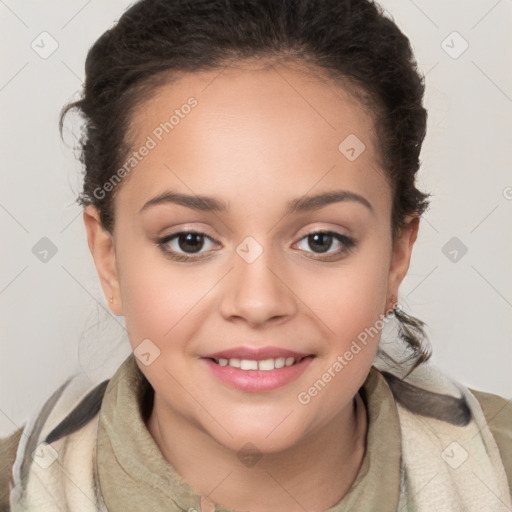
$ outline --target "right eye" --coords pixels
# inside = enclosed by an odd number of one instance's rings
[[[192,256],[200,253],[199,251],[203,248],[205,241],[214,242],[213,239],[204,233],[192,231],[184,231],[165,236],[157,241],[158,245],[163,252],[172,259],[179,261],[185,261],[202,259]]]

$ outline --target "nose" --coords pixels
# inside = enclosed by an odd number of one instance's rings
[[[275,258],[270,259],[270,251],[264,250],[260,256],[254,261],[248,262],[238,255],[234,253],[234,267],[227,277],[220,306],[221,313],[225,319],[231,321],[235,320],[244,321],[253,328],[269,323],[283,322],[296,314],[298,304],[284,271],[283,266],[278,263]]]

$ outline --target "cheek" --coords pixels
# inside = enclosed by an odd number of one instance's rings
[[[140,244],[144,248],[136,247],[134,243],[126,242],[119,252],[124,257],[118,262],[123,309],[131,344],[134,349],[143,339],[150,338],[162,349],[163,340],[173,340],[173,346],[178,346],[186,331],[197,324],[195,307],[215,282],[214,276],[205,274],[197,267],[193,269],[170,262],[162,255],[159,249],[145,242]]]
[[[355,337],[364,329],[374,324],[384,311],[388,284],[389,256],[382,241],[374,240],[368,240],[358,251],[347,257],[341,265],[336,269],[325,267],[317,272],[311,273],[307,280],[302,277],[301,293],[304,298],[304,302],[309,305],[329,329],[330,337],[338,340],[342,344]]]
[[[362,384],[374,359],[382,330],[387,321],[384,317],[388,279],[389,259],[383,240],[367,240],[365,246],[351,256],[337,270],[327,269],[318,273],[307,282],[303,280],[302,295],[306,298],[305,302],[317,316],[327,342],[317,378],[328,384],[326,392],[322,392],[325,401],[333,411],[342,405],[347,396],[352,396]]]
[[[297,396],[301,413],[309,418],[311,428],[319,427],[332,419],[347,406],[363,384],[373,363],[378,346],[383,325],[383,310],[382,305],[385,300],[387,279],[385,265],[371,264],[362,258],[324,281],[323,293],[316,293],[318,314],[329,329],[324,329],[326,342],[324,355],[318,362],[317,369],[300,390]]]

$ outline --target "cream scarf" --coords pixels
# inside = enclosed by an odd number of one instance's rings
[[[488,427],[479,402],[467,388],[449,378],[429,364],[423,364],[406,379],[406,383],[431,392],[465,399],[471,419],[466,425],[454,425],[445,421],[416,414],[396,401],[401,431],[402,455],[403,467],[398,510],[402,512],[462,511],[469,512],[496,512],[512,510],[509,486],[496,443]],[[46,437],[94,387],[86,376],[79,374],[70,378],[48,400],[38,413],[25,426],[13,468],[14,485],[10,494],[11,511],[52,512],[59,510],[74,512],[108,512],[100,492],[96,463],[96,444],[99,413],[79,429],[49,444],[42,443]],[[374,364],[380,370],[399,376],[381,359]],[[184,512],[180,507],[169,503],[169,512]],[[414,396],[414,389],[406,386],[404,392]],[[29,465],[24,458],[26,452],[33,459]]]

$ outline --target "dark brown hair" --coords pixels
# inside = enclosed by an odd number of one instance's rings
[[[428,206],[428,196],[415,187],[415,176],[420,164],[419,156],[426,129],[427,112],[423,107],[424,81],[417,68],[408,39],[378,5],[369,0],[140,0],[131,6],[111,29],[106,31],[89,50],[85,65],[85,82],[81,99],[65,106],[61,113],[60,124],[61,134],[65,115],[75,108],[85,120],[80,146],[80,159],[84,166],[84,186],[77,200],[83,206],[92,204],[97,208],[104,229],[112,233],[114,224],[113,205],[115,194],[122,183],[106,194],[96,194],[122,165],[131,149],[130,120],[135,111],[160,86],[173,80],[179,73],[209,70],[249,59],[293,61],[309,65],[339,80],[371,111],[375,122],[380,162],[393,191],[391,228],[394,241],[408,215],[421,215]],[[400,310],[396,314],[400,327],[399,335],[412,351],[416,366],[430,357],[430,347],[423,329],[424,323]]]

